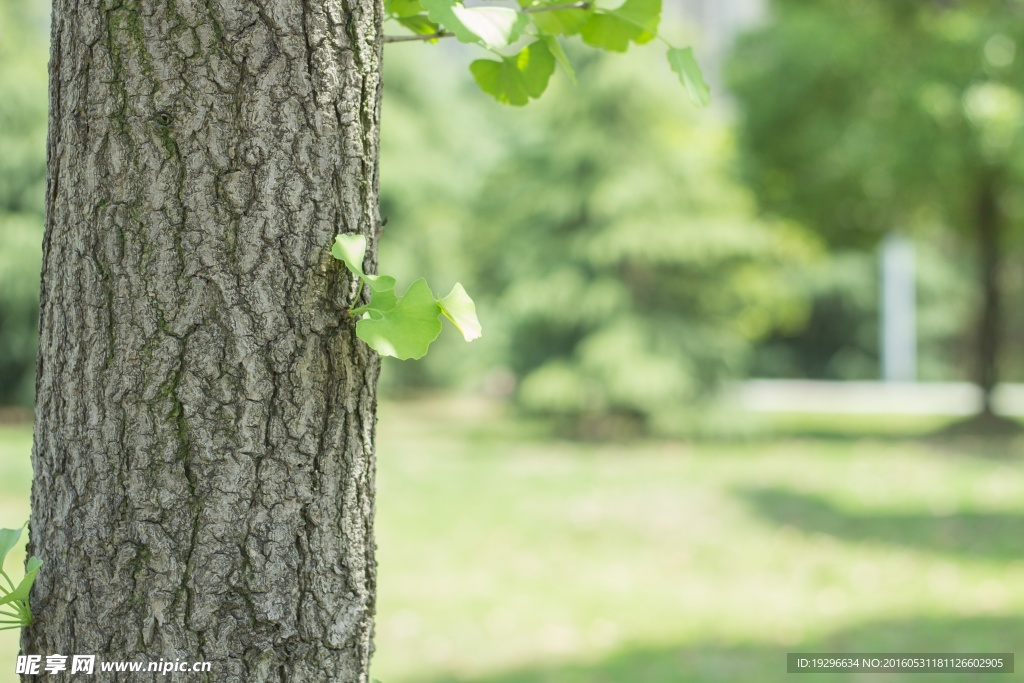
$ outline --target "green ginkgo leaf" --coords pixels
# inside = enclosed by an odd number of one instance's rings
[[[498,101],[518,106],[525,105],[530,98],[537,98],[544,92],[554,70],[555,61],[551,52],[543,41],[537,41],[526,47],[516,55],[499,61],[485,59],[472,62],[470,68],[475,80],[483,91],[495,97]]]
[[[498,49],[508,46],[520,37],[529,22],[526,15],[513,9],[502,7],[477,7],[467,8],[459,4],[452,6],[452,12],[462,24],[466,28],[478,37],[481,44],[488,49]]]
[[[595,12],[590,8],[572,8],[568,9],[537,12],[530,13],[530,18],[542,34],[548,34],[553,36],[558,34],[569,36],[577,34]]]
[[[10,611],[0,616],[7,617],[0,623],[4,624],[0,630],[19,628],[30,625],[32,619],[28,604],[29,593],[32,585],[42,563],[38,558],[33,556],[28,560],[24,578],[8,592],[6,585],[0,585],[0,605],[10,605]],[[2,573],[2,564],[8,554],[17,544],[27,523],[18,529],[0,529],[0,573]],[[3,576],[9,586],[14,584],[5,572]]]
[[[18,601],[27,602],[31,587],[39,570],[43,562],[34,556],[28,560],[25,575],[19,583],[11,592],[0,597],[0,605],[6,604]]]
[[[20,537],[25,525],[16,529],[0,529],[0,570],[7,555],[16,545]]]
[[[422,13],[425,9],[419,0],[385,0],[384,5],[386,13],[395,17],[410,17]]]
[[[613,10],[606,10],[611,14],[642,28],[653,36],[657,34],[662,8],[662,0],[627,0],[622,5]]]
[[[462,7],[461,3],[456,0],[422,0],[422,4],[426,8],[429,19],[434,22],[443,26],[455,36],[458,41],[471,44],[480,43],[480,37],[462,23],[453,10],[457,6]]]
[[[421,277],[411,285],[405,294],[398,298],[394,306],[387,310],[366,310],[370,316],[358,321],[356,327],[357,336],[382,355],[395,357],[403,360],[421,358],[441,332],[440,307],[425,280]]]
[[[371,298],[369,303],[366,308],[372,315],[379,314],[381,315],[390,311],[396,307],[399,298],[393,288],[386,290],[371,290]]]
[[[459,330],[467,342],[479,338],[482,334],[482,329],[476,313],[475,304],[460,283],[456,283],[451,292],[439,301],[441,311]]]
[[[362,267],[366,248],[366,241],[363,235],[356,233],[337,234],[331,252],[333,257],[344,262],[350,271],[357,275],[375,291],[394,289],[396,281],[393,277],[372,275],[365,274]]]
[[[391,310],[396,306],[399,299],[394,289],[386,290],[371,290],[371,297],[369,303],[363,306],[353,309],[348,312],[353,316],[358,316],[362,314],[367,314],[374,319],[381,319],[383,315]]]
[[[361,276],[363,275],[362,264],[365,255],[366,241],[363,235],[356,233],[337,234],[331,250],[332,255],[335,259],[343,261],[351,271]]]
[[[566,72],[573,84],[577,83],[575,71],[566,53],[555,35],[542,35],[542,39],[555,59],[562,67]]]
[[[624,4],[614,10],[601,10],[593,14],[579,31],[584,42],[594,47],[617,52],[626,52],[630,42],[641,44],[648,42],[656,36],[661,12],[661,0],[627,0]]]
[[[671,68],[679,76],[680,80],[687,90],[692,102],[699,107],[706,107],[710,102],[710,90],[704,79],[700,68],[694,56],[692,48],[669,48],[667,57]]]
[[[397,21],[403,26],[407,28],[417,35],[432,35],[438,33],[440,26],[432,21],[424,14],[418,14],[410,16],[397,18]]]

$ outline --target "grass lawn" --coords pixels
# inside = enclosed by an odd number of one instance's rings
[[[786,651],[1013,652],[1024,639],[1024,441],[963,440],[953,444],[902,437],[914,428],[886,418],[871,426],[860,416],[845,437],[840,418],[803,434],[792,422],[775,438],[732,442],[584,444],[544,439],[536,428],[508,421],[485,403],[420,402],[383,404],[380,416],[378,489],[379,601],[374,676],[387,683],[639,683],[784,681]],[[0,430],[0,523],[10,526],[26,518],[28,429]],[[812,675],[808,681],[1010,681],[1015,675]],[[0,681],[12,681],[16,637],[0,640]]]

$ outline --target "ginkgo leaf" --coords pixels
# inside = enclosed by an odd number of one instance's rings
[[[557,38],[553,35],[543,35],[542,39],[555,59],[562,67],[566,72],[573,84],[577,83],[575,71],[566,53]]]
[[[385,0],[384,7],[387,14],[400,18],[409,17],[422,13],[425,9],[419,0]]]
[[[441,25],[455,36],[458,41],[471,44],[480,42],[480,37],[462,23],[453,10],[457,6],[462,7],[461,3],[454,0],[421,0],[426,10],[430,20]]]
[[[375,292],[379,292],[383,291],[394,290],[397,284],[397,280],[391,276],[379,275],[374,275],[364,274],[363,279],[370,287]]]
[[[670,66],[677,74],[687,90],[692,102],[697,106],[704,107],[710,103],[710,90],[704,79],[700,68],[694,56],[692,48],[670,48],[667,55]]]
[[[362,277],[363,273],[362,264],[365,255],[366,243],[365,236],[357,233],[337,234],[331,250],[332,255],[335,259],[343,261],[352,272]]]
[[[598,48],[619,52],[626,52],[630,42],[641,44],[648,42],[656,36],[661,12],[661,0],[627,0],[624,4],[614,10],[601,10],[594,13],[580,30],[581,36],[585,43]]]
[[[377,319],[381,319],[383,315],[394,308],[397,304],[399,298],[394,289],[388,289],[386,290],[371,290],[371,298],[369,303],[363,306],[353,309],[349,313],[353,316],[357,316],[363,314],[369,314],[371,318]]]
[[[403,26],[407,28],[417,35],[432,35],[438,33],[440,29],[439,25],[433,22],[424,14],[418,14],[410,16],[397,18],[397,21]]]
[[[7,555],[16,545],[21,535],[24,525],[16,529],[0,529],[0,569],[2,565]]]
[[[569,36],[577,34],[595,12],[592,8],[581,8],[568,9],[537,12],[530,13],[530,18],[542,34],[554,35],[558,34]]]
[[[657,34],[662,8],[662,0],[627,0],[622,5],[615,9],[606,11],[609,13],[644,29],[652,35]]]
[[[27,601],[31,587],[39,570],[43,562],[34,556],[28,560],[24,577],[12,591],[0,597],[0,605],[6,604],[18,601]]]
[[[389,310],[366,311],[372,316],[358,321],[356,325],[357,336],[382,355],[395,357],[403,360],[421,358],[441,332],[440,307],[425,280],[421,278],[414,282]]]
[[[368,275],[363,272],[362,264],[365,256],[366,242],[364,235],[356,233],[337,234],[331,252],[333,257],[344,262],[350,271],[357,275],[375,291],[394,289],[397,283],[393,277],[387,276]]]
[[[439,301],[441,311],[459,330],[467,342],[479,338],[482,334],[482,329],[476,313],[475,304],[460,283],[456,283],[451,292]]]
[[[513,9],[502,7],[478,7],[468,8],[456,3],[452,8],[452,12],[463,25],[467,29],[480,38],[481,43],[489,49],[497,49],[508,46],[520,37],[528,23],[526,15]]]
[[[499,61],[491,60],[476,60],[470,66],[470,70],[481,89],[501,102],[518,106],[525,105],[529,99],[539,97],[546,88],[554,69],[555,59],[544,42],[538,41],[526,47],[517,54]]]

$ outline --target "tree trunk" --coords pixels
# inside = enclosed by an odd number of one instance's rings
[[[975,365],[975,380],[982,392],[982,415],[993,416],[993,391],[998,382],[998,357],[1001,344],[1002,322],[1002,295],[1000,283],[1001,257],[1001,225],[996,184],[992,177],[986,177],[981,186],[976,200],[974,217],[979,253],[979,271],[982,287],[982,298],[978,324]]]
[[[205,660],[213,670],[194,681],[367,681],[375,587],[372,530],[377,356],[354,337],[354,323],[344,313],[355,295],[355,281],[328,256],[334,234],[352,231],[368,235],[370,267],[376,252],[381,7],[373,0],[82,0],[53,0],[47,210],[42,282],[30,550],[45,562],[31,598],[36,623],[23,632],[24,654],[96,654],[98,660]],[[164,680],[155,674],[101,674],[103,680]]]

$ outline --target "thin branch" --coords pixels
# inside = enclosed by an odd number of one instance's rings
[[[425,35],[393,36],[384,36],[383,43],[392,43],[418,41],[429,41],[444,38],[453,37],[454,34],[442,29],[434,33]]]
[[[588,10],[592,8],[592,3],[587,0],[567,4],[539,6],[523,8],[521,11],[528,14],[567,10]],[[383,36],[383,43],[413,42],[414,41],[430,41],[445,38],[453,37],[454,34],[441,28],[437,32],[425,35],[391,36]]]
[[[591,2],[584,0],[584,1],[567,4],[539,6],[524,8],[520,11],[524,13],[538,13],[554,11],[579,9],[580,10],[589,10],[592,6]]]

